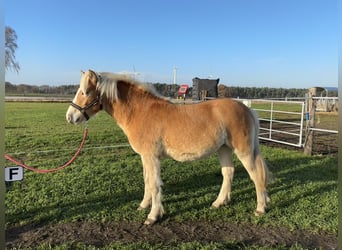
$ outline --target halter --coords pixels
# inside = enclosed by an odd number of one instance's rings
[[[89,109],[98,104],[100,104],[100,110],[102,110],[102,105],[100,97],[100,95],[98,95],[93,101],[84,107],[83,108],[76,104],[72,102],[69,104],[73,107],[80,111],[81,113],[86,119],[88,121],[90,117],[89,118],[88,114],[85,112]]]

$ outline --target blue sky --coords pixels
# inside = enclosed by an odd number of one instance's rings
[[[123,72],[136,72],[141,81],[173,83],[173,67],[177,66],[177,84],[192,83],[192,77],[209,78],[220,78],[220,83],[230,86],[250,86],[263,87],[304,88],[318,85],[323,86],[337,86],[338,44],[338,33],[337,0],[198,0],[194,1],[186,0],[163,1],[153,0],[136,1],[132,0],[119,1],[115,0],[61,0],[57,1],[35,0],[26,1],[13,0],[5,2],[5,24],[12,27],[18,34],[16,57],[21,67],[19,74],[12,71],[6,71],[6,80],[16,84],[24,83],[42,85],[78,84],[80,77],[80,70],[92,69],[96,71]]]

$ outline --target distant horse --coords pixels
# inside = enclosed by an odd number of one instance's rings
[[[170,157],[178,161],[190,161],[202,158],[218,152],[223,178],[223,182],[218,197],[212,204],[212,208],[217,208],[228,203],[231,198],[231,184],[233,179],[234,169],[232,158],[233,151],[242,163],[255,184],[257,199],[256,215],[264,214],[269,200],[268,194],[266,189],[268,176],[268,169],[260,151],[258,136],[259,125],[256,113],[240,102],[229,99],[218,99],[190,105],[177,105],[160,96],[150,85],[143,84],[123,75],[108,73],[98,73],[90,70],[82,73],[79,88],[66,114],[67,122],[74,124],[82,124],[101,110],[106,111],[117,123],[125,133],[133,150],[141,156],[145,186],[143,199],[138,210],[145,209],[151,206],[150,212],[144,224],[152,224],[162,217],[164,212],[162,201],[162,181],[160,175],[160,162],[163,157]]]

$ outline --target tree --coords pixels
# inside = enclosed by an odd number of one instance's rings
[[[8,26],[6,26],[5,29],[5,66],[6,70],[8,69],[12,69],[16,71],[18,73],[20,69],[20,67],[15,57],[15,51],[18,47],[17,42],[16,44],[17,36],[15,30]]]

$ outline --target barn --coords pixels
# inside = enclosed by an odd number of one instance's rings
[[[193,81],[192,98],[194,100],[204,100],[208,98],[217,98],[218,96],[218,88],[219,78],[217,79],[201,79],[197,77],[196,77],[191,80]]]

